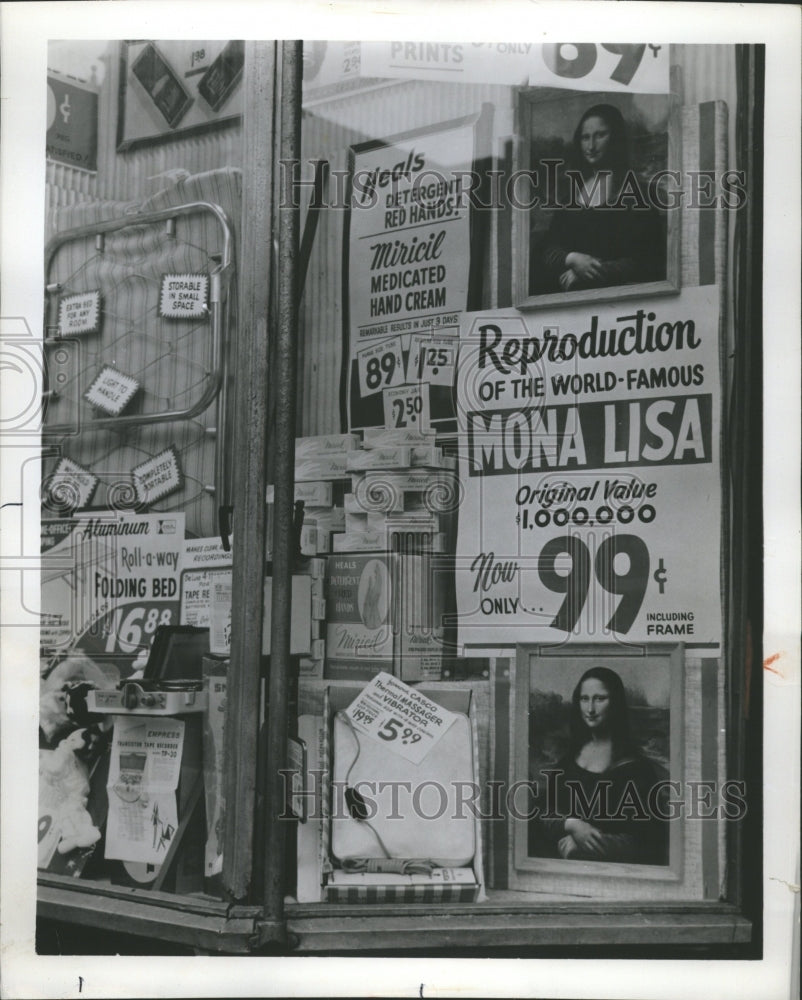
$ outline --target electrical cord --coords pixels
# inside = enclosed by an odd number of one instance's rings
[[[344,859],[341,863],[343,869],[350,872],[393,873],[408,875],[415,874],[429,875],[438,866],[430,859],[402,859],[394,858],[378,832],[367,817],[367,808],[363,796],[350,785],[350,776],[361,755],[362,745],[357,732],[350,717],[344,711],[338,711],[335,718],[340,718],[353,738],[356,745],[356,753],[345,774],[345,801],[351,817],[371,831],[384,855],[384,858],[356,858]]]

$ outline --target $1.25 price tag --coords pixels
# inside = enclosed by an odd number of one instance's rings
[[[345,711],[355,729],[415,764],[420,763],[438,742],[456,718],[455,714],[443,708],[421,693],[386,672],[381,672],[369,683]]]
[[[401,339],[397,337],[392,337],[360,350],[357,354],[360,392],[360,396],[364,398],[387,388],[403,384],[405,380],[405,369]]]
[[[383,397],[384,417],[385,427],[389,429],[401,429],[425,432],[430,429],[430,418],[429,389],[428,385],[406,385],[393,389],[389,389],[384,392]]]
[[[412,335],[410,339],[410,349],[407,373],[407,381],[425,383],[449,387],[453,384],[454,372],[458,342],[457,338]]]

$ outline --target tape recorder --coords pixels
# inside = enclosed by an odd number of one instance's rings
[[[109,714],[172,715],[202,712],[206,709],[207,695],[202,689],[202,658],[209,653],[209,629],[190,626],[160,626],[156,631],[142,678],[122,680],[114,690],[94,690],[87,693],[87,707],[90,712]]]

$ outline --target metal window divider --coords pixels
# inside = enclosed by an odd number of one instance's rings
[[[255,947],[285,950],[288,944],[284,908],[286,857],[286,822],[280,818],[284,811],[285,791],[282,772],[286,767],[290,675],[291,583],[295,554],[293,525],[294,509],[294,479],[299,290],[298,273],[300,211],[289,190],[282,189],[274,213],[278,231],[277,316],[275,368],[271,382],[275,394],[274,419],[274,530],[272,556],[271,654],[267,685],[265,785],[266,815],[263,854],[263,919],[256,924]],[[279,150],[281,163],[297,162],[300,153],[301,108],[302,42],[288,41],[280,44],[280,105]],[[282,182],[287,183],[287,170],[283,171]]]

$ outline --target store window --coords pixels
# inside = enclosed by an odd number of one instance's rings
[[[461,690],[478,748],[473,763],[479,829],[468,879],[482,883],[473,901],[504,899],[514,889],[516,904],[537,909],[545,892],[562,901],[714,902],[725,896],[730,834],[744,814],[729,712],[728,596],[720,584],[732,556],[723,483],[730,474],[720,446],[730,371],[721,354],[722,337],[734,336],[726,233],[743,201],[733,143],[737,92],[723,82],[715,100],[694,82],[695,53],[682,46],[544,45],[536,59],[513,46],[393,43],[348,43],[313,47],[304,90],[302,159],[309,192],[323,160],[330,171],[329,199],[316,221],[302,305],[301,424],[295,478],[321,476],[332,486],[332,507],[315,515],[328,584],[323,661],[302,661],[298,698],[304,715],[323,719],[320,739],[337,778],[359,773],[360,754],[426,735],[402,714],[403,691],[452,708]],[[351,856],[331,848],[311,880],[299,845],[299,900],[392,901],[389,839],[367,831],[353,812],[351,825],[373,875],[369,891]],[[712,46],[704,53],[725,80],[735,67],[735,50]],[[436,781],[445,751],[434,750],[417,775]],[[392,751],[369,774],[376,783],[394,773]],[[426,827],[411,800],[401,813],[410,830]],[[340,437],[324,434],[339,421]]]
[[[322,41],[304,43],[300,129],[292,158],[292,121],[270,134],[263,95],[299,82],[290,45],[153,40],[111,43],[97,160],[108,197],[54,216],[46,267],[50,367],[44,464],[43,789],[64,737],[72,738],[79,687],[88,686],[81,711],[101,718],[93,743],[77,748],[92,764],[86,796],[93,839],[78,856],[54,812],[42,812],[40,881],[65,893],[66,875],[145,901],[167,891],[188,914],[182,941],[205,919],[203,939],[239,950],[271,945],[311,952],[449,947],[448,919],[467,916],[466,947],[482,947],[486,931],[509,947],[561,944],[548,929],[555,906],[578,905],[574,946],[586,944],[616,906],[650,906],[666,924],[667,946],[691,943],[699,922],[714,912],[717,941],[747,942],[753,930],[738,906],[744,797],[744,542],[731,532],[732,504],[748,502],[737,446],[757,430],[732,421],[731,393],[756,394],[734,357],[759,331],[738,303],[755,276],[737,252],[747,219],[742,87],[758,78],[753,52],[720,46],[494,44]],[[610,931],[623,946],[654,942],[625,920]],[[286,218],[299,222],[297,256],[289,251]],[[432,943],[421,943],[420,917],[431,918]],[[297,310],[297,339],[281,339]]]

